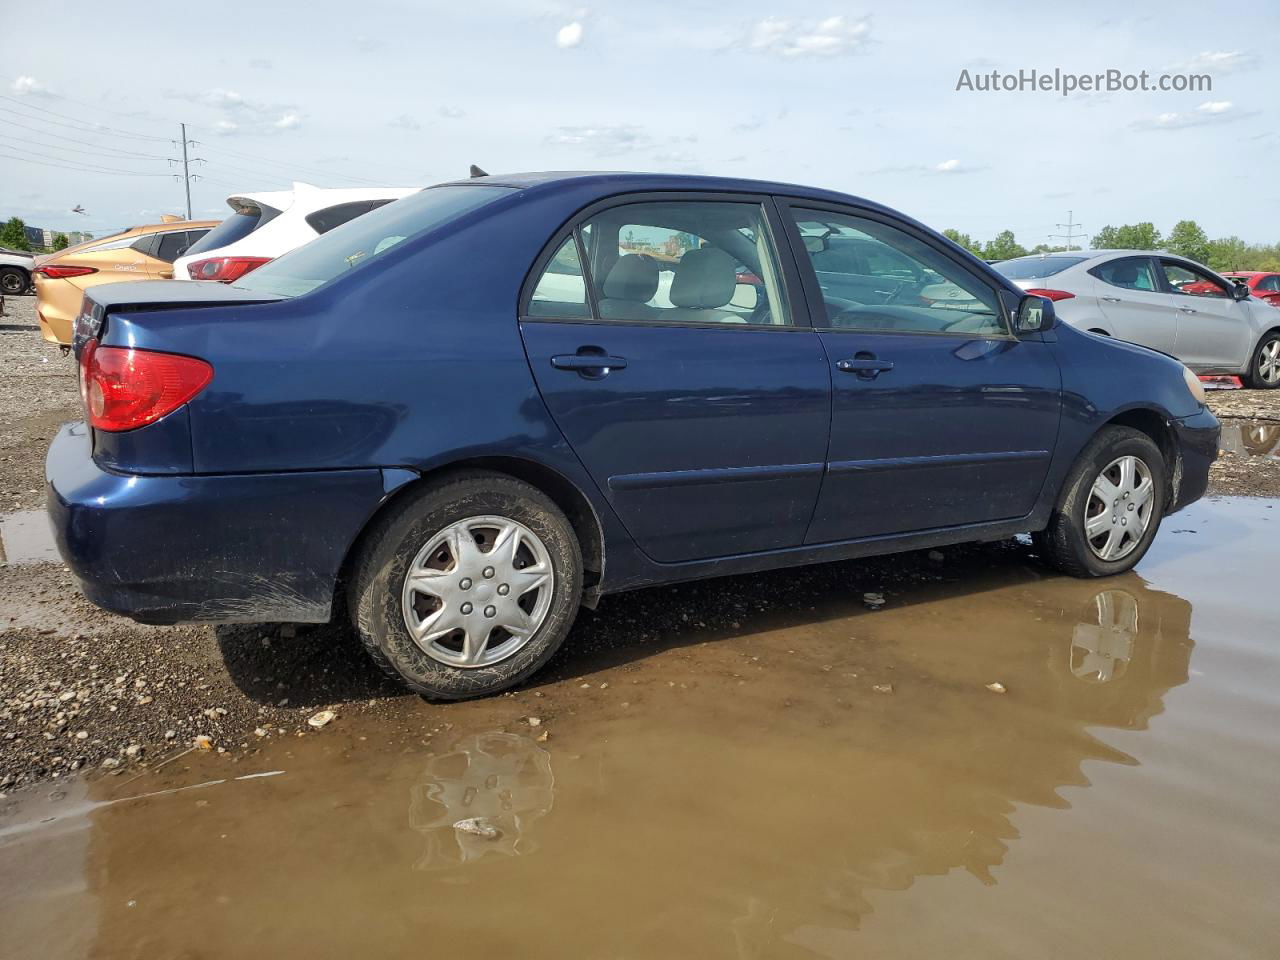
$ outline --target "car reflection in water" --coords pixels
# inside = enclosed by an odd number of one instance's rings
[[[426,838],[425,850],[413,868],[421,871],[451,868],[490,856],[519,856],[537,849],[527,834],[532,825],[552,809],[554,781],[549,754],[529,738],[514,733],[490,732],[463,737],[446,753],[436,754],[428,763],[421,782],[411,789],[410,826]],[[455,827],[458,822],[478,818],[501,831],[496,838],[469,833]]]

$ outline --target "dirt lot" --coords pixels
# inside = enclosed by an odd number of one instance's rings
[[[325,708],[345,714],[390,711],[403,694],[375,670],[344,630],[333,627],[147,628],[97,610],[82,599],[60,563],[0,565],[0,791],[90,768],[121,773],[132,767],[154,766],[193,748],[196,736],[208,736],[210,748],[242,756],[274,737],[312,735],[306,720]],[[556,660],[529,696],[546,698],[541,710],[551,714],[562,689],[574,690],[572,671],[583,671],[583,652],[611,662],[618,644],[653,643],[689,630],[691,610],[700,630],[732,636],[749,613],[803,608],[817,602],[825,590],[879,591],[942,578],[938,561],[914,555],[866,563],[829,565],[801,578],[782,573],[642,593],[609,600],[606,617],[584,612],[572,639],[573,655]],[[61,423],[80,416],[72,362],[38,337],[32,297],[10,299],[0,332],[0,515],[43,508],[43,460],[47,444]],[[1212,478],[1212,493],[1280,497],[1280,392],[1216,391],[1210,404],[1225,420],[1224,452]],[[1000,547],[946,550],[945,571],[988,560]]]

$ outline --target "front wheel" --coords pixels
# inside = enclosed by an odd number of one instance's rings
[[[459,700],[491,694],[517,684],[540,668],[562,643],[576,615],[581,596],[582,566],[579,542],[563,512],[538,489],[505,475],[470,471],[405,496],[365,536],[349,586],[348,603],[357,633],[375,662],[414,691],[439,700]]]
[[[1033,537],[1045,561],[1063,572],[1081,578],[1108,576],[1128,571],[1138,563],[1153,541],[1163,515],[1167,465],[1157,445],[1146,435],[1131,428],[1115,426],[1104,428],[1086,447],[1071,469],[1047,528]]]
[[[1256,350],[1248,372],[1244,378],[1246,386],[1255,389],[1274,389],[1280,386],[1280,332],[1272,332],[1263,337]]]

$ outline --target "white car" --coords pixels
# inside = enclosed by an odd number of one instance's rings
[[[32,254],[0,247],[0,295],[15,296],[26,292],[30,287],[34,266]]]
[[[326,189],[295,181],[292,190],[238,194],[226,198],[232,214],[174,262],[174,278],[232,282],[259,266],[371,210],[418,191],[420,187],[399,188],[387,187]]]
[[[1280,388],[1280,319],[1275,308],[1252,296],[1247,286],[1230,282],[1199,263],[1162,251],[1102,250],[1061,252],[1017,258],[992,265],[1025,291],[1054,300],[1055,313],[1061,320],[1086,331],[1144,345],[1177,358],[1197,374],[1239,375],[1247,386],[1259,389]]]

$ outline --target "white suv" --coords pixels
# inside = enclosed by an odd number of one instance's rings
[[[1177,358],[1198,374],[1240,375],[1246,386],[1263,389],[1280,387],[1280,319],[1275,308],[1250,294],[1249,287],[1226,280],[1205,266],[1163,251],[1100,250],[1059,252],[1018,258],[994,264],[994,268],[1027,292],[1054,300],[1057,318],[1080,329],[1147,346]]]
[[[233,214],[207,234],[174,263],[174,278],[232,282],[259,266],[364,213],[418,191],[421,187],[401,188],[388,187],[325,189],[296,181],[292,190],[238,194],[226,198]]]

